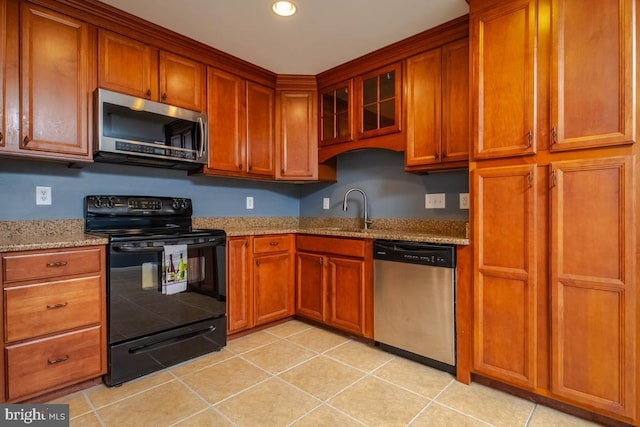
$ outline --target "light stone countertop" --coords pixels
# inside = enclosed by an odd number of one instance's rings
[[[274,217],[256,218],[228,217],[230,218],[193,218],[193,228],[224,229],[228,236],[261,235],[291,233],[299,233],[329,236],[356,238],[398,240],[461,245],[469,245],[468,226],[467,221],[447,220],[426,220],[382,219],[375,220],[371,229],[365,231],[359,219]],[[109,241],[103,237],[84,233],[84,220],[80,219],[61,220],[0,221],[0,252],[6,252],[100,245],[106,245]]]
[[[39,220],[37,221],[0,221],[0,252],[7,252],[42,249],[50,249],[99,245],[106,245],[109,241],[103,237],[84,233],[84,220]]]
[[[360,220],[332,218],[194,218],[194,228],[223,229],[229,237],[251,235],[260,235],[290,233],[299,233],[330,236],[371,239],[381,239],[464,245],[469,245],[469,239],[468,222],[456,220],[425,220],[381,219],[375,220],[371,229],[364,230]]]

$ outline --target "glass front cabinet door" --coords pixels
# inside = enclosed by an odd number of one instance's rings
[[[336,143],[353,141],[353,79],[348,81],[320,90],[321,96],[320,102],[321,106],[321,145],[328,145]]]
[[[401,115],[401,64],[397,63],[377,70],[359,77],[356,82],[360,92],[359,97],[358,138],[364,138],[378,136],[400,131]]]

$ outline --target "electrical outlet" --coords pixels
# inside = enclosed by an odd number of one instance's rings
[[[51,187],[46,187],[36,186],[36,205],[51,205],[52,203],[52,196]]]
[[[323,209],[326,210],[330,209],[330,198],[325,197],[324,199],[323,197]]]
[[[462,209],[469,209],[469,193],[460,193],[459,196],[459,208]]]
[[[254,198],[250,196],[247,196],[246,199],[246,209],[253,209],[254,207]]]
[[[425,194],[425,209],[440,209],[445,208],[445,193],[437,193],[433,194]]]

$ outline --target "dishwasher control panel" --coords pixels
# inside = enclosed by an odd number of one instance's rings
[[[408,263],[449,268],[455,268],[456,264],[455,253],[455,245],[442,245],[417,242],[386,240],[375,240],[373,247],[373,258],[377,259]]]

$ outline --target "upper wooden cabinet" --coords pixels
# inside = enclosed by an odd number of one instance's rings
[[[273,117],[274,113],[274,91],[224,71],[209,67],[208,72],[207,111],[209,123],[209,163],[204,173],[239,176],[274,177],[274,154],[275,150]]]
[[[551,133],[550,147],[552,151],[565,150],[633,143],[636,137],[634,124],[635,118],[634,93],[635,72],[634,39],[635,25],[634,20],[635,0],[623,0],[602,2],[597,0],[552,0],[551,5],[551,77],[550,81]]]
[[[276,174],[276,179],[283,180],[305,181],[318,179],[318,141],[317,90],[314,76],[288,76],[277,84],[276,97],[276,157],[277,161]]]
[[[536,4],[535,0],[509,0],[500,2],[493,6],[471,14],[470,21],[470,46],[472,69],[471,80],[472,88],[471,117],[473,137],[473,152],[476,159],[529,155],[536,152],[535,118],[536,100],[535,96]]]
[[[418,171],[436,169],[445,167],[466,166],[470,141],[469,129],[468,40],[464,39],[407,59],[405,69],[406,115],[406,124],[407,144],[405,154],[405,170],[410,171]]]
[[[356,86],[358,90],[357,106],[358,116],[358,139],[384,135],[401,131],[401,122],[402,98],[401,94],[402,72],[401,63],[397,63],[360,76],[356,80]]]
[[[7,98],[5,93],[6,83],[6,72],[7,62],[6,60],[7,34],[9,30],[7,24],[7,0],[0,0],[0,148],[5,146],[6,134],[6,127],[5,118],[7,106]]]
[[[90,161],[92,153],[89,147],[91,97],[95,81],[93,74],[95,69],[94,56],[95,29],[86,23],[24,1],[21,5],[20,34],[20,134],[18,145],[7,148],[32,156],[62,159]]]
[[[205,107],[206,93],[206,73],[204,65],[190,59],[164,51],[160,51],[159,56],[159,68],[160,100],[161,102],[197,111],[203,111]]]
[[[320,140],[320,145],[326,145],[343,142],[353,141],[353,79],[336,85],[332,87],[322,89],[319,94],[320,100],[320,129],[321,133]]]
[[[157,49],[149,45],[100,28],[98,50],[99,86],[104,88],[138,97],[166,103],[197,111],[203,111],[205,107],[205,66],[199,62]]]

